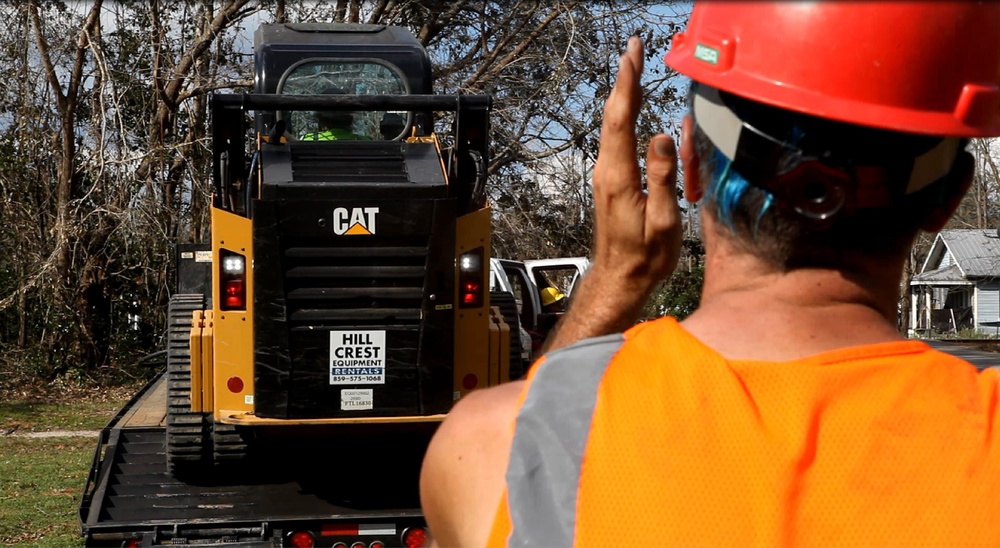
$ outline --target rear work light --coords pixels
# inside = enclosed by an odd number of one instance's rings
[[[459,308],[481,308],[484,303],[484,288],[486,284],[484,266],[484,247],[479,247],[471,251],[461,254],[458,261],[459,271],[458,276],[459,298]]]
[[[220,253],[220,272],[221,290],[220,309],[225,310],[246,310],[246,261],[244,256],[238,253],[224,249]]]

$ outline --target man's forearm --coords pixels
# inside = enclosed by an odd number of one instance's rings
[[[650,290],[637,287],[624,287],[630,284],[618,276],[610,275],[591,270],[580,282],[579,286],[575,289],[569,309],[546,340],[542,352],[547,353],[572,344],[586,338],[600,336],[624,331],[636,324],[647,301]]]
[[[665,134],[655,135],[648,145],[645,164],[646,182],[644,189],[637,153],[636,123],[642,101],[640,81],[643,68],[643,46],[638,37],[630,37],[625,54],[619,59],[619,72],[604,109],[599,150],[593,176],[595,233],[593,247],[594,265],[582,281],[579,289],[574,289],[570,308],[546,343],[544,351],[556,350],[585,338],[621,332],[635,324],[653,288],[675,270],[680,255],[682,224],[676,186],[677,151],[673,139]]]

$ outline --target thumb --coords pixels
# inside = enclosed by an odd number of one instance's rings
[[[677,200],[676,180],[677,176],[677,154],[674,140],[669,136],[662,133],[653,137],[648,148],[646,166],[648,196],[646,210],[646,216],[647,224],[652,228],[663,228],[676,223],[679,215],[679,206]]]

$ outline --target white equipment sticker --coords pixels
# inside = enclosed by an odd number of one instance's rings
[[[197,251],[195,255],[195,262],[212,262],[212,252],[210,249],[205,251]]]
[[[386,348],[385,331],[330,331],[330,385],[347,384],[385,384]]]
[[[341,389],[341,410],[347,411],[356,410],[369,410],[373,409],[373,389]]]

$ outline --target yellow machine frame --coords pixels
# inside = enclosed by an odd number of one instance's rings
[[[247,303],[244,311],[222,311],[219,298],[213,299],[213,309],[194,313],[190,338],[192,387],[191,411],[211,413],[217,422],[238,425],[339,424],[432,422],[443,420],[445,415],[321,419],[271,419],[257,417],[254,412],[253,276],[246,276]],[[498,309],[490,307],[488,291],[484,290],[484,302],[481,308],[464,309],[454,306],[454,399],[457,400],[474,389],[499,384],[509,377],[509,337],[513,336]],[[243,254],[249,271],[253,266],[252,220],[214,207],[211,211],[213,268],[212,273],[213,293],[217,295],[221,282],[218,266],[221,250]],[[480,247],[484,248],[483,267],[489,266],[490,207],[457,218],[455,256]],[[466,383],[466,377],[477,379],[471,388]],[[457,283],[452,303],[459,302]]]

